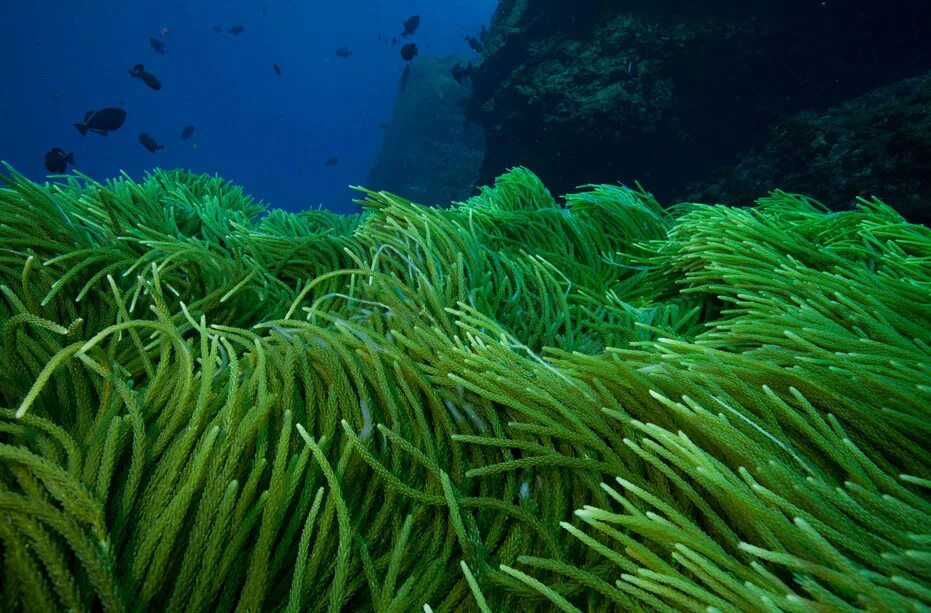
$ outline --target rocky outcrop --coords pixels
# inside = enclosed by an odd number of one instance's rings
[[[735,205],[748,204],[776,186],[785,191],[806,193],[834,209],[849,207],[857,197],[878,196],[911,221],[931,225],[931,71],[922,76],[879,89],[821,113],[807,112],[796,115],[771,130],[769,143],[740,156],[738,163],[715,172],[711,178],[691,187],[684,198],[700,202],[720,202]]]
[[[450,74],[451,67],[463,58],[439,58],[426,56],[418,58],[407,65],[407,76],[402,75],[392,120],[386,126],[381,148],[367,178],[366,187],[393,192],[418,203],[447,205],[451,202],[464,200],[473,194],[479,177],[479,170],[484,154],[484,137],[480,125],[463,121],[463,108],[470,90],[467,80],[457,84]]]
[[[493,20],[481,65],[473,76],[474,92],[467,109],[469,116],[485,125],[488,149],[482,166],[481,181],[486,182],[505,168],[518,164],[530,167],[558,194],[582,184],[613,179],[628,183],[638,180],[662,199],[672,198],[719,166],[732,162],[737,153],[766,142],[771,127],[786,117],[807,109],[822,110],[870,90],[918,74],[931,65],[931,41],[921,24],[931,21],[931,4],[900,0],[856,5],[845,2],[797,0],[751,2],[724,0],[654,2],[643,0],[501,0]]]

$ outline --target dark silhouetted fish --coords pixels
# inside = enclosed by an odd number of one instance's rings
[[[74,165],[75,161],[72,153],[66,153],[61,149],[56,147],[51,149],[45,154],[44,161],[45,167],[49,172],[59,174],[65,172],[68,164]]]
[[[407,43],[401,47],[400,52],[401,56],[405,61],[409,61],[413,59],[418,53],[418,49],[415,43]]]
[[[415,33],[420,24],[421,19],[419,15],[413,15],[403,22],[403,29],[402,36],[406,37]]]
[[[391,42],[391,43],[393,46],[397,46],[398,42],[399,42],[397,37],[392,37]]]
[[[330,157],[325,161],[324,166],[327,167],[335,166],[338,162],[339,158],[334,156]]]
[[[165,47],[164,43],[154,37],[150,37],[149,42],[155,52],[161,54],[165,54]]]
[[[213,31],[217,33],[222,33],[223,31],[222,27],[218,25],[214,25],[213,27]]]
[[[472,50],[478,53],[482,53],[484,47],[481,41],[476,37],[466,35],[465,39]]]
[[[182,130],[181,135],[181,139],[187,139],[191,137],[195,131],[195,127],[192,125],[188,125]]]
[[[267,9],[266,7],[262,7],[261,9],[261,13],[263,16],[267,16]]]
[[[83,123],[77,123],[73,124],[83,137],[89,131],[104,136],[109,132],[119,129],[124,123],[126,116],[126,111],[119,108],[109,107],[97,111],[91,110],[85,114]]]
[[[453,77],[456,81],[460,83],[465,78],[471,75],[473,71],[473,66],[471,62],[466,66],[463,66],[458,62],[452,67],[451,73]]]
[[[352,51],[346,47],[341,47],[336,50],[336,55],[343,58],[347,58],[352,55]]]
[[[130,76],[134,78],[140,78],[149,87],[154,90],[160,90],[162,86],[161,82],[152,74],[146,71],[142,64],[136,64],[129,72]]]
[[[244,26],[240,25],[233,25],[228,31],[235,36],[237,36],[241,34],[244,30]]]
[[[160,149],[164,149],[164,146],[157,143],[155,139],[149,135],[145,133],[141,133],[138,138],[139,142],[148,150],[153,153]]]
[[[282,73],[280,66],[276,64],[273,64],[273,70],[279,77]]]

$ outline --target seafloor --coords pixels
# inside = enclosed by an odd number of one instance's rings
[[[531,172],[515,168],[469,201],[444,209],[423,207],[388,193],[365,192],[362,216],[269,211],[223,180],[174,170],[98,185],[80,177],[39,186],[12,172],[0,192],[0,555],[0,610],[279,610],[414,611],[665,610],[776,611],[921,610],[931,607],[931,307],[931,229],[909,223],[879,201],[862,201],[855,211],[831,212],[802,196],[777,192],[748,209],[690,204],[664,209],[646,192],[603,184],[556,201]]]

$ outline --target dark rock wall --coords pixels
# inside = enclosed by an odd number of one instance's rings
[[[721,202],[734,205],[749,204],[775,187],[812,196],[833,209],[847,208],[859,197],[879,196],[911,221],[931,226],[931,71],[922,76],[879,89],[820,113],[804,112],[790,118],[772,129],[767,144],[741,155],[737,164],[715,172],[710,178],[692,187],[684,198],[700,202]]]
[[[450,69],[460,58],[438,58],[426,56],[417,58],[409,64],[409,73],[397,95],[392,121],[386,126],[381,148],[368,176],[366,187],[393,192],[418,203],[447,205],[451,202],[465,200],[474,193],[485,149],[484,134],[479,124],[464,122],[463,109],[470,91],[468,80],[458,83],[451,76]]]
[[[766,142],[772,125],[807,108],[821,110],[878,87],[919,73],[931,66],[931,41],[926,23],[931,23],[931,3],[899,0],[869,3],[800,0],[743,2],[724,0],[655,2],[643,0],[502,0],[494,16],[481,66],[473,76],[474,92],[466,112],[486,127],[487,149],[480,180],[489,181],[507,167],[520,164],[533,168],[554,191],[562,194],[585,182],[639,181],[663,200],[672,197],[719,166],[732,162],[736,153]]]

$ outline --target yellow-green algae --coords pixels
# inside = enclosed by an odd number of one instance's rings
[[[411,611],[668,610],[774,611],[923,610],[931,605],[931,234],[876,200],[833,214],[806,198],[777,191],[749,209],[687,204],[664,210],[645,191],[594,185],[558,204],[529,170],[514,169],[473,199],[445,210],[423,207],[387,193],[364,192],[362,216],[268,211],[225,181],[175,170],[97,184],[82,176],[39,186],[11,170],[0,196],[0,560],[0,607],[4,610],[281,610]]]

